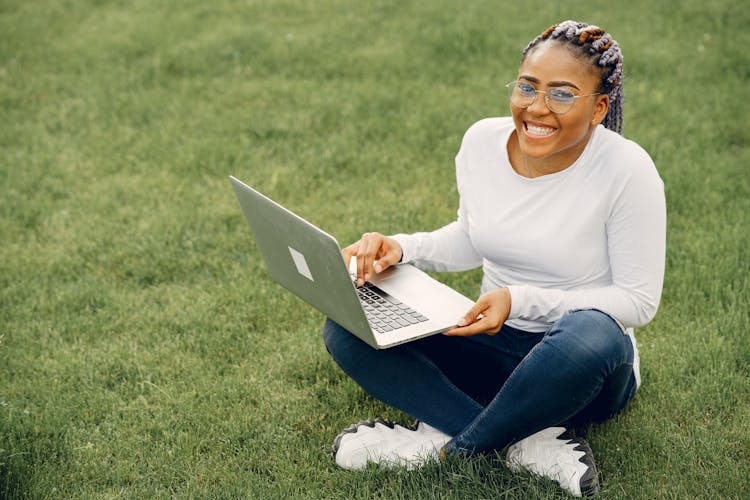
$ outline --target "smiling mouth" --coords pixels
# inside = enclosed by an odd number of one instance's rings
[[[528,122],[524,122],[525,131],[527,135],[533,138],[542,138],[547,137],[555,133],[557,129],[541,125],[533,125]]]

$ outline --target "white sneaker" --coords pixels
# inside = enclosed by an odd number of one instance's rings
[[[388,467],[403,466],[410,469],[438,460],[440,448],[452,438],[450,436],[422,422],[418,422],[412,429],[382,419],[362,421],[347,428],[335,438],[332,449],[332,454],[336,462],[340,467],[351,470],[364,469],[369,461]]]
[[[506,459],[509,467],[517,471],[523,469],[558,482],[562,488],[575,496],[590,496],[599,492],[599,483],[591,449],[588,443],[582,437],[575,437],[563,427],[550,427],[528,437],[510,446],[507,452]]]

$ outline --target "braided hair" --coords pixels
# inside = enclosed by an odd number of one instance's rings
[[[568,47],[580,56],[588,58],[592,65],[601,72],[601,80],[598,92],[609,95],[609,108],[602,124],[607,128],[621,134],[623,122],[623,102],[624,96],[622,84],[623,68],[623,56],[616,41],[604,30],[594,25],[568,20],[552,26],[532,40],[524,50],[522,60],[544,41],[554,41]]]

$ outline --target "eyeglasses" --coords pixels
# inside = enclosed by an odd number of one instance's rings
[[[546,105],[551,112],[558,114],[563,114],[568,112],[574,106],[576,98],[598,95],[602,93],[594,93],[578,95],[567,89],[554,87],[546,91],[538,90],[532,85],[525,82],[514,81],[507,84],[505,88],[508,88],[510,103],[514,106],[521,108],[529,108],[535,101],[538,93],[543,93]]]

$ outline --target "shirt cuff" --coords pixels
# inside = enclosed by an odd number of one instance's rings
[[[525,287],[520,285],[511,285],[507,287],[510,293],[511,299],[511,308],[509,314],[508,319],[517,319],[521,318],[522,304],[524,303]]]
[[[415,250],[414,245],[415,247],[412,236],[407,234],[397,234],[389,236],[398,242],[402,250],[402,255],[401,259],[398,263],[408,263],[414,259]]]

